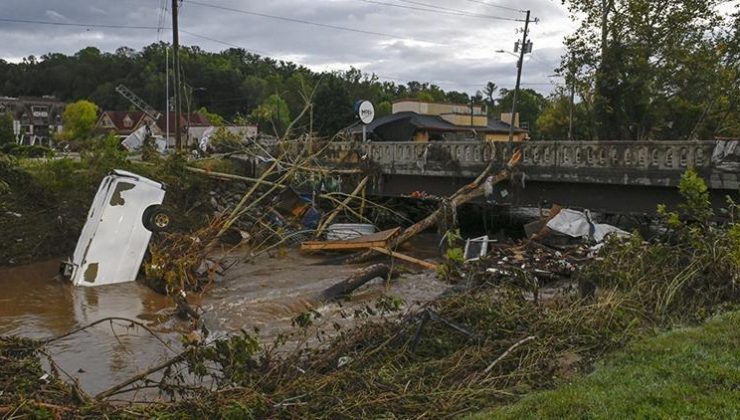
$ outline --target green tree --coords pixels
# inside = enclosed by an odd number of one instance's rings
[[[66,140],[84,140],[89,138],[95,126],[97,119],[97,106],[92,102],[85,100],[80,100],[70,104],[66,108],[63,114],[64,131],[62,136]]]
[[[489,81],[486,85],[482,93],[485,95],[485,102],[489,110],[493,110],[495,106],[495,96],[499,89],[495,83]]]
[[[389,115],[392,114],[392,103],[389,101],[383,101],[375,105],[375,108],[376,118]]]
[[[544,110],[548,104],[548,100],[541,94],[531,89],[520,89],[517,101],[517,112],[519,115],[520,126],[529,130],[531,139],[539,139],[536,123],[540,115]],[[493,116],[499,116],[503,113],[511,113],[514,90],[500,89],[501,96],[498,101],[498,105],[494,108]]]
[[[275,136],[282,136],[291,121],[290,113],[287,102],[278,95],[273,93],[252,113],[252,117],[260,124],[270,126]]]
[[[15,143],[15,137],[13,124],[14,120],[12,115],[9,113],[0,114],[0,145],[6,144]]]
[[[539,116],[536,121],[536,130],[538,134],[538,139],[547,140],[569,140],[568,136],[570,127],[570,117],[571,105],[570,96],[559,90],[549,98],[547,105]],[[588,121],[588,110],[586,105],[582,100],[573,104],[573,140],[590,140],[593,138]]]
[[[221,127],[225,125],[225,119],[218,114],[211,112],[210,113],[206,107],[201,107],[197,112],[202,115],[206,117],[211,124],[217,127]]]
[[[717,7],[722,0],[689,0],[685,1],[653,0],[565,0],[574,16],[583,17],[580,29],[567,39],[568,53],[563,61],[562,72],[577,76],[585,87],[579,94],[591,99],[593,124],[599,139],[674,139],[708,137],[726,127],[727,116],[738,110],[736,97],[740,94],[738,79],[738,59],[737,14],[733,19],[721,15]]]

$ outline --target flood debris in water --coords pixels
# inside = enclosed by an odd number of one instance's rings
[[[145,254],[152,233],[165,229],[169,224],[169,215],[161,209],[165,193],[163,185],[136,174],[120,170],[115,170],[103,179],[94,198],[73,255],[62,264],[60,271],[64,278],[76,286],[98,286],[135,281]]]

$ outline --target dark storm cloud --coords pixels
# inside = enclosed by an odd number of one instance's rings
[[[181,13],[182,43],[216,51],[235,45],[280,59],[290,59],[320,71],[346,69],[352,66],[397,82],[411,80],[435,83],[446,89],[456,89],[473,93],[489,80],[503,87],[512,87],[515,77],[515,58],[494,52],[499,49],[512,50],[514,42],[521,34],[515,31],[523,25],[518,22],[434,13],[406,8],[421,7],[395,0],[283,0],[261,1],[234,0],[200,1],[226,7],[392,35],[382,36],[312,26],[201,6],[184,0]],[[30,55],[38,56],[51,52],[73,53],[84,47],[92,46],[111,52],[122,45],[139,49],[160,39],[170,41],[169,30],[158,32],[153,29],[121,29],[21,24],[3,22],[0,26],[0,57],[14,61]],[[158,27],[161,0],[4,0],[0,4],[0,17],[53,22]],[[547,85],[562,53],[562,37],[574,28],[558,0],[489,0],[497,5],[518,9],[530,8],[541,21],[530,28],[536,51],[525,63],[523,82],[540,91],[548,92],[553,88]],[[498,17],[522,19],[523,14],[466,0],[418,0],[441,7]],[[220,41],[218,42],[196,37],[187,32]],[[394,4],[405,7],[382,5],[376,2]]]

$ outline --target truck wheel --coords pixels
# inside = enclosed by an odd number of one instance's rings
[[[159,205],[154,205],[146,209],[143,215],[142,220],[144,226],[148,231],[157,232],[165,231],[168,227],[172,219],[169,213],[161,208]]]

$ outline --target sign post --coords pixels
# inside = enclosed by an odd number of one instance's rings
[[[375,116],[375,112],[373,104],[369,101],[365,100],[360,100],[355,103],[355,112],[357,116],[360,120],[362,124],[363,143],[367,143],[367,125],[373,122]]]

